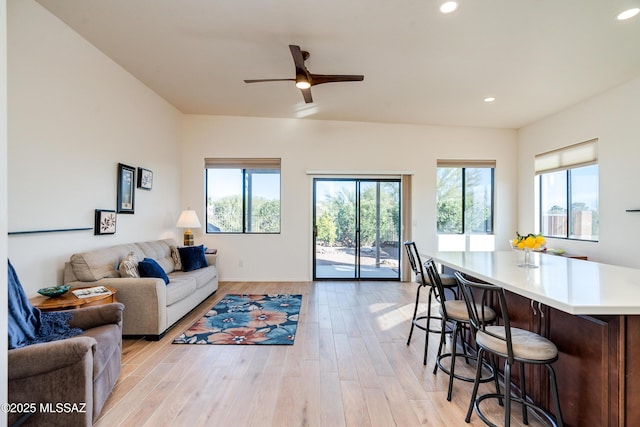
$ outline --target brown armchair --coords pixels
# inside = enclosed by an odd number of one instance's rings
[[[73,315],[70,326],[82,329],[84,333],[75,337],[8,350],[8,390],[9,404],[14,403],[17,409],[21,403],[23,414],[9,414],[8,419],[10,425],[23,420],[25,425],[50,426],[89,426],[96,421],[120,373],[122,346],[122,314],[124,307],[120,302],[105,305],[69,310]]]

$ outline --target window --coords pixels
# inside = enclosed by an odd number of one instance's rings
[[[207,233],[280,233],[280,159],[205,159],[206,179]]]
[[[594,241],[598,241],[599,229],[599,170],[597,162],[596,139],[578,144],[536,156],[536,170],[539,180],[539,192],[540,200],[539,207],[540,229],[542,234],[547,237]]]
[[[439,160],[437,170],[437,233],[442,234],[493,234],[493,214],[494,176],[495,162],[475,161],[459,161]]]

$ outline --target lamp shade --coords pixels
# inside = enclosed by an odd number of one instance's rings
[[[176,226],[182,228],[200,228],[201,224],[195,211],[193,210],[183,210],[177,222]]]

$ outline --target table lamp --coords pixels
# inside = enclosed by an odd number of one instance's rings
[[[200,222],[196,213],[194,210],[183,210],[177,222],[176,226],[182,228],[186,228],[184,235],[184,246],[194,246],[194,237],[192,232],[191,232],[190,228],[200,228],[201,226]]]

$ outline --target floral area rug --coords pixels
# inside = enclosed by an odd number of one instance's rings
[[[280,294],[266,295],[228,294],[203,317],[173,341],[174,344],[224,344],[247,345],[251,344],[290,345],[294,343],[297,327],[302,295]]]

